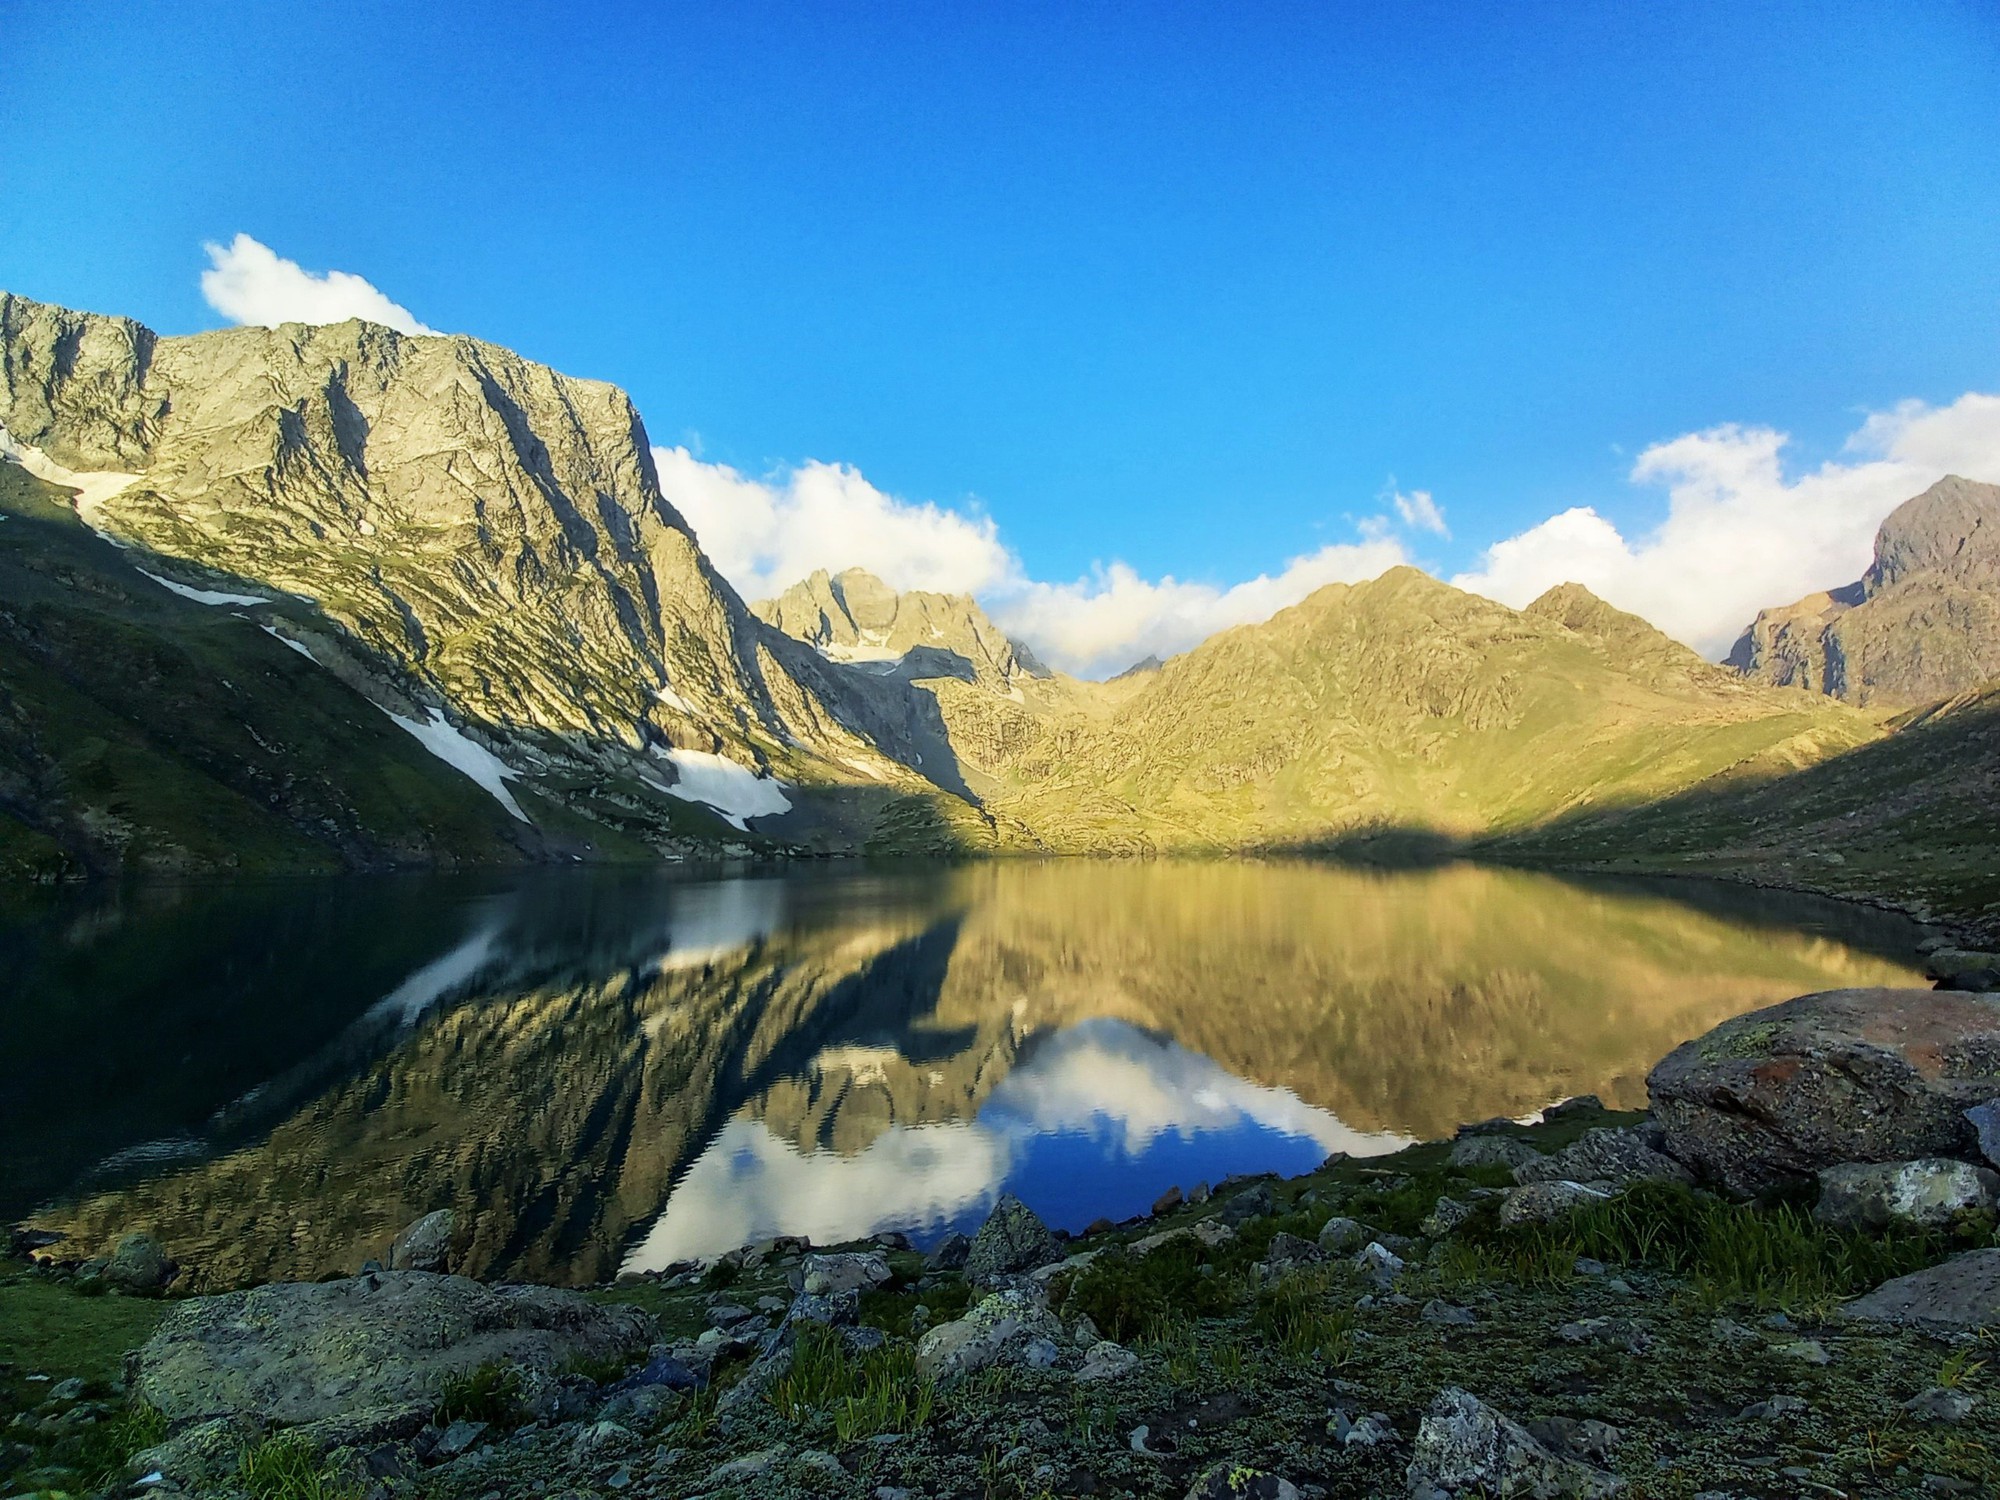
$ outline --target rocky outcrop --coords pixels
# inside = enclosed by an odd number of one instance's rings
[[[1411,1496],[1418,1500],[1465,1495],[1499,1494],[1553,1500],[1559,1497],[1604,1497],[1615,1493],[1620,1486],[1611,1476],[1550,1451],[1523,1427],[1462,1389],[1448,1388],[1437,1396],[1422,1419],[1407,1476]]]
[[[988,1285],[1051,1263],[1060,1258],[1059,1247],[1043,1221],[1012,1192],[1003,1192],[987,1219],[973,1239],[963,1270],[968,1280],[975,1285]]]
[[[820,569],[776,598],[751,605],[758,617],[836,661],[899,665],[907,675],[918,677],[956,676],[1006,692],[1016,676],[1047,679],[1051,674],[1026,646],[1004,635],[972,597],[917,590],[900,594],[866,569],[854,568],[832,575]]]
[[[1879,1231],[1896,1224],[1942,1227],[1969,1213],[1993,1211],[2000,1203],[2000,1175],[1986,1168],[1951,1159],[1933,1158],[1888,1164],[1849,1164],[1825,1169],[1819,1174],[1820,1196],[1813,1212],[1818,1221],[1838,1228]]]
[[[1880,1322],[1941,1332],[1961,1332],[1988,1329],[2000,1321],[2000,1248],[1968,1251],[1942,1263],[1887,1282],[1863,1296],[1843,1305],[1837,1314],[1844,1319]]]
[[[633,1360],[644,1353],[654,1333],[650,1320],[629,1306],[600,1306],[575,1293],[544,1287],[483,1285],[463,1277],[390,1271],[323,1283],[278,1283],[247,1291],[178,1303],[139,1354],[135,1391],[172,1423],[243,1414],[290,1426],[369,1413],[425,1418],[435,1409],[444,1380],[499,1361],[529,1376],[552,1377],[571,1362]]]
[[[1727,664],[1762,681],[1838,696],[1859,704],[1913,704],[1951,697],[2000,676],[2000,487],[1950,475],[1893,511],[1877,532],[1874,562],[1860,581],[1810,596],[1788,606],[1764,610],[1732,649]]]
[[[1953,991],[1850,989],[1808,995],[1736,1018],[1679,1047],[1650,1072],[1648,1086],[1667,1152],[1705,1178],[1738,1193],[1754,1193],[1846,1163],[1906,1162],[1921,1157],[1968,1155],[1976,1144],[1965,1110],[2000,1095],[2000,1001]]]

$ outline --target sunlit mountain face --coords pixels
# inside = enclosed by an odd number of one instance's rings
[[[1918,981],[1905,924],[1832,904],[1719,888],[1588,884],[1468,866],[1385,874],[1315,864],[1021,863],[711,879],[584,875],[501,882],[406,880],[260,889],[256,920],[217,921],[209,898],[52,900],[0,916],[18,1009],[0,1019],[19,1069],[0,1097],[1,1125],[35,1148],[4,1170],[5,1207],[91,1247],[121,1231],[152,1228],[205,1286],[351,1270],[423,1211],[457,1209],[473,1273],[586,1283],[790,1232],[825,1244],[894,1228],[922,1242],[976,1225],[1005,1189],[1068,1228],[1143,1211],[1163,1190],[1244,1172],[1308,1170],[1333,1150],[1365,1155],[1584,1091],[1635,1106],[1652,1061],[1727,1016],[1816,988]],[[108,1115],[91,1102],[106,1078],[118,1086]],[[65,1021],[30,1020],[60,995]]]

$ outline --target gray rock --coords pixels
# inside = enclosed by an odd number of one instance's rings
[[[807,1254],[800,1268],[801,1284],[805,1290],[821,1295],[826,1295],[873,1290],[889,1282],[893,1274],[885,1256],[878,1252]]]
[[[157,1240],[150,1234],[135,1231],[122,1237],[103,1266],[102,1275],[105,1281],[125,1291],[141,1294],[157,1293],[173,1279],[176,1269]]]
[[[1992,1210],[2000,1204],[2000,1173],[1949,1158],[1929,1158],[1905,1162],[1877,1164],[1850,1164],[1826,1168],[1819,1173],[1820,1195],[1813,1216],[1820,1222],[1835,1228],[1881,1230],[1895,1223],[1942,1227],[1967,1212]]]
[[[1243,1465],[1225,1462],[1211,1467],[1200,1474],[1187,1491],[1185,1500],[1299,1500],[1299,1492],[1295,1486],[1278,1476]]]
[[[964,1317],[929,1330],[918,1344],[917,1360],[920,1371],[939,1381],[947,1381],[999,1362],[1020,1362],[1037,1339],[1058,1345],[1063,1335],[1060,1323],[1036,1295],[1018,1288],[987,1295]]]
[[[1335,1216],[1327,1221],[1317,1238],[1320,1248],[1330,1254],[1345,1253],[1365,1243],[1373,1237],[1373,1231],[1353,1218]]]
[[[1808,1403],[1802,1398],[1789,1394],[1778,1394],[1763,1402],[1755,1403],[1744,1408],[1739,1414],[1739,1420],[1764,1421],[1780,1421],[1804,1414],[1808,1409]]]
[[[1503,1202],[1498,1217],[1502,1226],[1548,1222],[1561,1218],[1580,1208],[1608,1201],[1612,1195],[1609,1184],[1569,1181],[1551,1181],[1526,1184],[1511,1191]]]
[[[1420,1314],[1423,1321],[1446,1326],[1468,1326],[1476,1323],[1476,1316],[1470,1308],[1448,1303],[1440,1299],[1433,1299],[1424,1305]]]
[[[1276,1198],[1268,1184],[1260,1183],[1236,1194],[1224,1201],[1220,1210],[1220,1219],[1231,1228],[1239,1228],[1251,1219],[1269,1216],[1276,1213],[1278,1208]]]
[[[1964,1111],[1966,1119],[1974,1128],[1980,1155],[1992,1166],[2000,1166],[2000,1100],[1992,1100]]]
[[[972,1245],[971,1239],[960,1232],[952,1231],[943,1236],[926,1257],[926,1267],[935,1270],[954,1270],[962,1268],[965,1264]]]
[[[2000,989],[2000,954],[1952,948],[1935,950],[1927,957],[1925,971],[1927,976],[1954,990],[1989,993]]]
[[[1819,1340],[1801,1339],[1776,1346],[1772,1352],[1814,1366],[1824,1366],[1832,1362],[1832,1355]]]
[[[1962,1390],[1935,1386],[1902,1403],[1902,1410],[1920,1421],[1953,1424],[1959,1423],[1969,1416],[1977,1403],[1975,1397]]]
[[[1849,989],[1809,995],[1733,1019],[1670,1053],[1648,1076],[1654,1115],[1665,1131],[1666,1151],[1702,1176],[1738,1193],[1757,1193],[1844,1163],[1892,1162],[1969,1154],[1976,1140],[1965,1110],[2000,1096],[2000,1001],[1976,994],[1933,990]]]
[[[1552,1500],[1562,1497],[1605,1497],[1614,1493],[1619,1485],[1610,1475],[1549,1451],[1521,1426],[1461,1389],[1447,1388],[1437,1396],[1422,1419],[1407,1477],[1412,1494],[1498,1494]]]
[[[1543,1110],[1542,1117],[1545,1122],[1554,1121],[1585,1113],[1602,1113],[1604,1109],[1601,1099],[1592,1093],[1565,1098]]]
[[[1075,1378],[1078,1382],[1089,1383],[1119,1378],[1137,1367],[1139,1359],[1136,1353],[1113,1341],[1101,1340],[1087,1350],[1083,1364],[1076,1373]]]
[[[1325,1259],[1325,1253],[1317,1243],[1283,1231],[1272,1236],[1267,1251],[1265,1264],[1273,1269],[1293,1267],[1315,1263]]]
[[[1150,1209],[1153,1217],[1163,1216],[1180,1207],[1184,1201],[1184,1196],[1180,1187],[1176,1185],[1171,1187],[1157,1198]]]
[[[1975,1331],[2000,1323],[2000,1247],[1965,1252],[1940,1264],[1887,1282],[1835,1311],[1838,1317],[1939,1331]]]
[[[722,1464],[709,1472],[705,1484],[711,1488],[754,1480],[771,1471],[788,1456],[789,1450],[783,1444],[751,1453]]]
[[[487,1423],[460,1419],[452,1422],[440,1432],[432,1449],[433,1456],[442,1460],[453,1458],[473,1448],[487,1431]]]
[[[1517,1183],[1558,1181],[1624,1183],[1652,1180],[1692,1183],[1693,1177],[1687,1168],[1659,1150],[1662,1138],[1656,1127],[1642,1126],[1589,1130],[1562,1151],[1516,1166],[1514,1173]]]
[[[1012,1193],[1003,1193],[986,1221],[972,1241],[964,1267],[965,1276],[977,1286],[987,1286],[1002,1278],[1017,1275],[1062,1258],[1060,1248],[1043,1221]]]
[[[390,1247],[389,1266],[392,1271],[444,1272],[448,1270],[456,1216],[451,1209],[440,1209],[424,1215],[409,1225],[396,1236]]]
[[[1543,1153],[1525,1141],[1503,1135],[1466,1135],[1454,1141],[1448,1156],[1448,1164],[1460,1167],[1496,1166],[1514,1169],[1541,1159]]]
[[[1474,1205],[1448,1196],[1439,1198],[1431,1214],[1427,1216],[1420,1227],[1425,1235],[1435,1238],[1441,1238],[1450,1234],[1474,1216],[1475,1210]]]
[[[1334,1419],[1329,1423],[1328,1434],[1342,1446],[1366,1449],[1376,1447],[1394,1439],[1394,1430],[1386,1413],[1374,1412],[1355,1418],[1344,1412],[1336,1412]]]
[[[1405,1268],[1405,1260],[1378,1241],[1372,1241],[1354,1256],[1354,1264],[1381,1289],[1388,1289]]]
[[[288,1425],[368,1413],[431,1412],[444,1379],[496,1362],[550,1378],[574,1360],[632,1359],[645,1353],[653,1333],[651,1319],[627,1306],[600,1306],[573,1292],[543,1287],[490,1287],[459,1277],[417,1272],[393,1272],[313,1284],[284,1283],[178,1303],[138,1355],[135,1392],[174,1423],[241,1413]]]
[[[132,1456],[126,1470],[135,1477],[156,1472],[180,1488],[198,1495],[216,1493],[235,1475],[240,1453],[263,1437],[267,1426],[259,1419],[245,1415],[212,1418],[185,1427],[164,1442]]]
[[[1527,1423],[1526,1427],[1531,1436],[1551,1452],[1560,1456],[1602,1466],[1609,1463],[1623,1435],[1619,1428],[1599,1420],[1556,1417]]]

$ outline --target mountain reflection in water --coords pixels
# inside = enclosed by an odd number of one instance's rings
[[[976,1224],[1006,1187],[1063,1226],[1142,1211],[1165,1187],[1255,1170],[1305,1171],[1334,1149],[1368,1155],[1583,1091],[1635,1107],[1652,1061],[1729,1015],[1815,988],[1916,982],[1908,923],[1833,903],[1719,887],[1590,883],[1468,866],[1389,874],[1306,863],[1129,864],[1055,861],[697,880],[595,873],[489,881],[423,879],[100,894],[0,910],[1,1050],[26,1062],[0,1085],[0,1128],[26,1148],[0,1169],[0,1207],[94,1249],[121,1231],[149,1227],[208,1286],[353,1270],[423,1211],[456,1208],[470,1273],[585,1283],[785,1232],[828,1243],[894,1227],[923,1240]]]

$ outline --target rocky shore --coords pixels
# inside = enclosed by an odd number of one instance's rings
[[[952,1236],[921,1254],[898,1235],[832,1248],[782,1238],[584,1292],[484,1284],[450,1272],[455,1225],[449,1211],[420,1219],[357,1276],[176,1299],[169,1251],[138,1234],[83,1262],[59,1244],[21,1244],[0,1283],[0,1338],[34,1362],[0,1366],[0,1496],[100,1493],[354,1500],[617,1496],[907,1497],[1523,1495],[1737,1497],[1981,1494],[2000,1482],[2000,1409],[1985,1374],[2000,1310],[2000,1001],[1968,991],[1848,990],[1804,997],[1729,1021],[1664,1058],[1649,1077],[1650,1111],[1618,1115],[1573,1099],[1528,1124],[1492,1120],[1386,1158],[1330,1160],[1311,1174],[1172,1189],[1146,1218],[1065,1237],[1005,1196],[975,1237]]]

